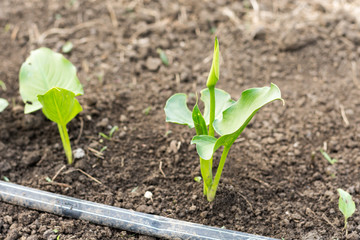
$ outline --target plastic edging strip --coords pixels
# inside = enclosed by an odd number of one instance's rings
[[[185,239],[198,240],[202,239],[215,240],[228,240],[232,239],[245,240],[273,240],[275,239],[220,228],[207,226],[173,219],[110,206],[74,198],[39,190],[11,183],[0,181],[0,200],[4,202],[42,211],[64,216],[88,221],[94,223],[151,236],[169,239]]]

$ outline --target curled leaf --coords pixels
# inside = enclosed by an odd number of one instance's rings
[[[177,93],[170,97],[167,101],[164,110],[165,110],[166,118],[166,122],[170,122],[184,125],[188,125],[191,129],[195,126],[194,125],[192,117],[192,113],[188,108],[186,102],[186,94],[182,93]]]
[[[220,75],[219,68],[219,43],[217,38],[216,36],[215,40],[213,58],[212,65],[210,71],[207,81],[207,87],[215,87],[216,84],[219,79],[219,73]]]
[[[212,158],[213,154],[216,150],[214,150],[214,147],[217,141],[218,140],[214,137],[206,135],[196,135],[198,136],[194,136],[191,142],[191,144],[196,144],[196,149],[198,154],[201,158],[205,160],[209,160]]]
[[[222,118],[216,119],[213,124],[215,131],[221,135],[227,135],[236,132],[241,129],[244,129],[258,110],[265,105],[275,100],[283,100],[281,97],[281,93],[279,89],[275,84],[271,84],[271,87],[255,88],[248,89],[243,92],[239,100],[226,109],[222,114]]]
[[[207,126],[203,117],[199,109],[197,104],[193,107],[192,117],[196,131],[196,134],[199,135],[208,135]]]
[[[215,119],[220,118],[224,110],[225,110],[232,105],[235,101],[232,100],[230,94],[226,92],[223,90],[215,88]],[[208,88],[201,90],[201,99],[204,103],[204,118],[206,122],[207,125],[209,125],[210,117],[210,92]]]

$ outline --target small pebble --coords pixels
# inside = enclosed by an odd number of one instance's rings
[[[194,205],[193,205],[188,209],[191,211],[195,211],[196,210],[196,206]]]
[[[152,192],[148,191],[146,191],[144,195],[144,197],[148,199],[152,199],[153,196]]]
[[[73,153],[74,158],[77,159],[83,158],[85,156],[85,152],[82,148],[78,148],[74,150]]]
[[[128,119],[125,115],[121,114],[120,118],[120,122],[126,122]]]

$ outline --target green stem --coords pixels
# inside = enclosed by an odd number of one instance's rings
[[[225,164],[228,153],[230,149],[231,145],[229,146],[225,146],[223,150],[217,171],[212,185],[207,194],[207,200],[210,202],[214,200],[219,182],[221,177],[222,171]]]
[[[345,219],[345,223],[344,228],[346,232],[345,233],[346,238],[348,234],[347,222],[347,219]]]
[[[212,184],[212,159],[210,160],[205,160],[201,158],[200,159],[200,167],[201,173],[204,183],[204,187],[203,192],[205,196],[207,195],[208,191]]]
[[[73,161],[72,158],[72,153],[71,148],[70,141],[67,130],[66,125],[62,125],[58,124],[58,127],[59,131],[63,146],[68,162],[69,165],[71,165]]]
[[[208,87],[210,94],[210,115],[209,130],[209,134],[210,136],[214,136],[214,132],[213,123],[215,119],[215,88],[213,85],[212,87]]]

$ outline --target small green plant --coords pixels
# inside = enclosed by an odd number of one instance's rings
[[[199,182],[201,182],[202,178],[200,176],[196,176],[195,178],[194,176],[194,181]]]
[[[150,106],[146,107],[143,111],[143,112],[145,115],[149,115],[149,114],[152,109],[152,108],[153,107]]]
[[[6,99],[0,98],[0,112],[4,111],[7,106],[8,106],[8,101]]]
[[[332,165],[338,161],[337,159],[333,158],[333,159],[322,149],[320,149],[320,151],[324,158]]]
[[[68,164],[72,164],[73,161],[72,156],[72,152],[69,138],[66,126],[78,113],[82,111],[82,107],[77,100],[74,93],[65,89],[54,87],[47,92],[43,95],[38,95],[38,98],[43,107],[42,110],[45,116],[50,120],[57,123],[60,135],[64,149],[68,162]]]
[[[162,62],[165,66],[169,66],[169,61],[166,54],[162,49],[159,48],[156,50],[159,55],[160,58]]]
[[[5,109],[8,105],[8,101],[6,99],[0,98],[0,112],[4,111]],[[4,82],[0,80],[0,86],[4,91],[6,90],[6,86]]]
[[[232,145],[242,132],[259,109],[266,104],[276,100],[282,100],[280,90],[275,84],[271,84],[271,87],[253,88],[245,90],[238,101],[233,101],[228,93],[220,89],[214,88],[219,78],[219,45],[216,37],[215,42],[213,60],[207,83],[207,88],[201,91],[201,99],[204,103],[204,113],[202,114],[196,102],[192,112],[188,109],[186,101],[186,95],[182,93],[175,94],[168,99],[165,107],[166,121],[179,124],[187,125],[191,128],[195,128],[196,134],[190,143],[196,144],[197,152],[200,158],[200,167],[202,178],[204,182],[203,192],[209,201],[213,201],[215,196],[222,172],[227,156]],[[213,154],[221,147],[223,147],[221,158],[214,179],[213,176]],[[219,138],[215,138],[215,132],[219,134]]]
[[[337,190],[339,194],[339,204],[338,202],[339,209],[342,213],[344,217],[344,228],[346,231],[346,236],[348,233],[347,222],[348,218],[352,216],[356,209],[355,204],[355,203],[352,199],[351,195],[347,192],[339,188]]]
[[[70,53],[72,51],[73,47],[73,43],[69,41],[65,43],[62,47],[62,52],[65,53]]]
[[[114,128],[113,126],[109,132],[109,135],[107,135],[102,132],[99,133],[100,136],[108,140],[111,140],[113,136],[114,133],[119,129],[118,126],[114,126]]]
[[[62,55],[47,48],[41,48],[31,52],[26,61],[22,64],[19,75],[20,93],[25,105],[24,113],[27,114],[38,110],[42,108],[44,115],[49,119],[57,123],[60,135],[63,145],[66,157],[69,164],[73,163],[70,141],[66,126],[82,109],[79,103],[75,97],[83,94],[83,89],[76,75],[76,68]]]
[[[4,91],[8,88],[6,88],[6,84],[2,81],[0,79],[0,86]]]

